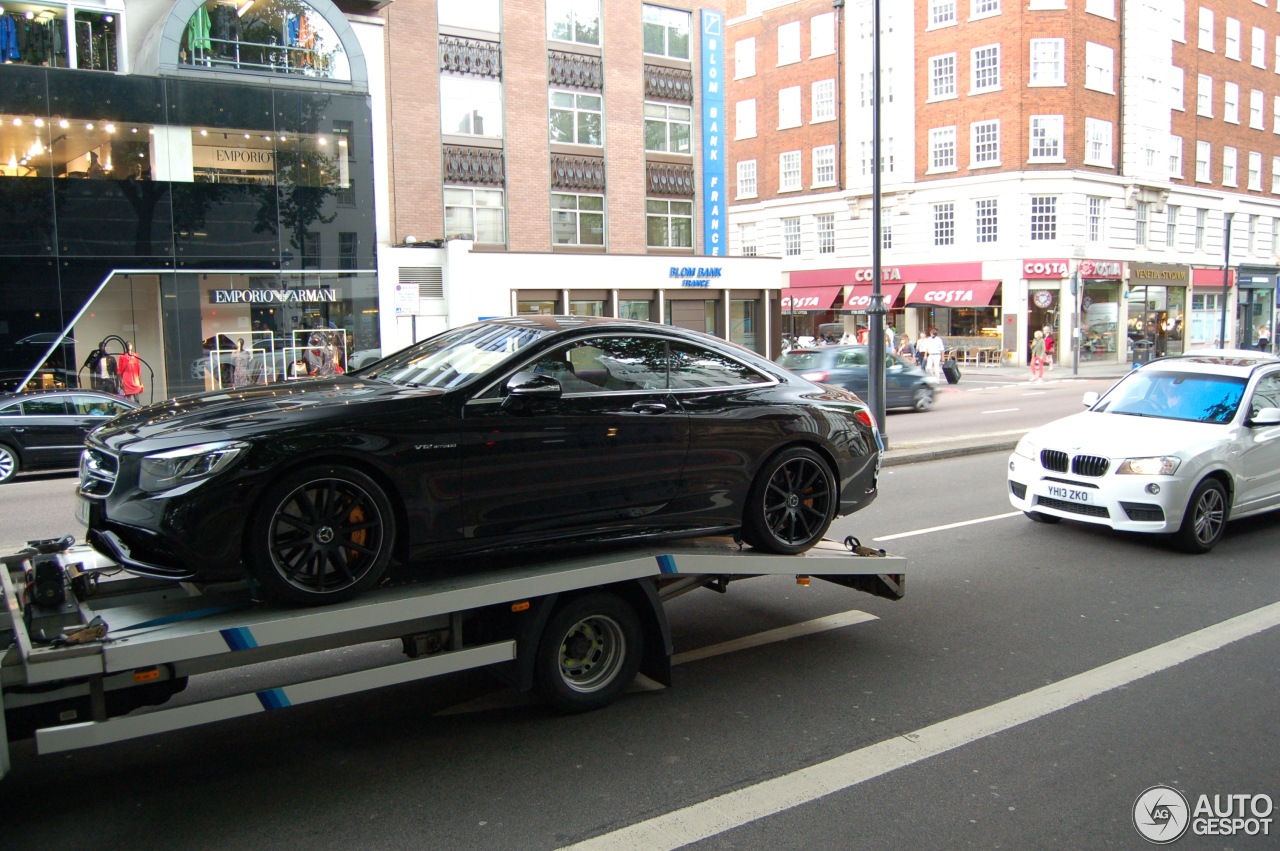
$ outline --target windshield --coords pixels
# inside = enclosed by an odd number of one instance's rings
[[[464,385],[510,357],[524,347],[550,333],[547,328],[491,323],[484,323],[467,326],[432,337],[378,362],[371,371],[361,373],[362,377],[410,386],[448,389]]]
[[[1234,418],[1244,393],[1247,382],[1243,377],[1141,370],[1130,375],[1107,394],[1092,410],[1097,412],[1214,423],[1228,423]]]

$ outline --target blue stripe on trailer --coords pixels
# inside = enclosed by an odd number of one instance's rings
[[[236,651],[255,648],[259,646],[249,629],[246,627],[237,627],[219,630],[222,636],[231,650]]]
[[[674,556],[668,554],[666,555],[659,555],[656,557],[661,573],[666,574],[676,574],[679,572],[677,568]]]
[[[116,633],[153,627],[197,619],[241,608],[241,605],[227,605],[187,612],[156,618],[113,630]]]
[[[282,689],[277,688],[261,692],[257,692],[257,696],[265,711],[284,708],[291,706],[290,700]]]

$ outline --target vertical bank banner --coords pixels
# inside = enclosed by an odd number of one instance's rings
[[[723,13],[703,8],[700,12],[701,36],[701,85],[703,254],[723,257],[727,252],[727,232],[724,211],[725,171],[725,140],[721,130],[724,120],[724,71]]]

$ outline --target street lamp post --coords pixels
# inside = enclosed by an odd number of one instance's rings
[[[1225,213],[1224,262],[1223,271],[1223,286],[1221,308],[1221,317],[1219,337],[1219,349],[1226,349],[1227,303],[1230,291],[1230,274],[1229,270],[1234,212],[1227,209]]]
[[[881,104],[880,52],[881,48],[880,13],[880,0],[872,0],[872,136],[873,207],[872,212],[872,267],[873,283],[868,312],[868,402],[877,425],[882,443],[887,445],[885,427],[885,377],[886,359],[885,318],[886,312],[882,290],[882,258],[883,236],[882,227]]]

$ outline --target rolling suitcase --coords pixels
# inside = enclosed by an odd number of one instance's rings
[[[956,384],[960,379],[961,373],[955,358],[950,358],[944,362],[942,369],[948,384]]]

